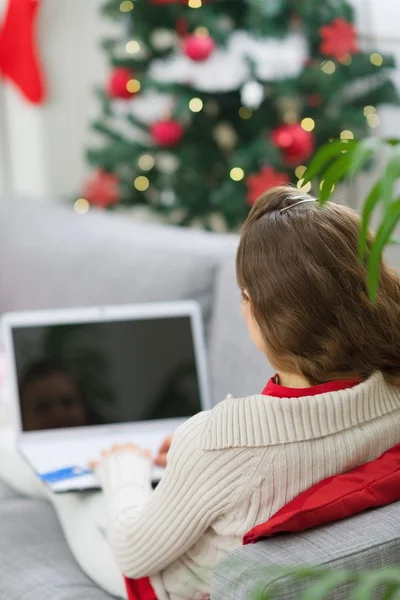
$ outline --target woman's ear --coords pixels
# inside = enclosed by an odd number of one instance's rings
[[[252,308],[252,302],[247,290],[243,288],[242,293],[242,300],[241,307],[243,316],[249,332],[251,338],[256,347],[262,352],[266,355],[265,343],[259,326],[254,316]]]
[[[250,301],[250,297],[247,289],[242,289],[241,291],[242,297],[242,301],[244,302],[248,302]]]

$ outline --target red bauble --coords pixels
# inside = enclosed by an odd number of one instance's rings
[[[99,169],[93,176],[84,183],[83,196],[89,203],[100,208],[106,208],[111,205],[117,204],[120,200],[119,187],[119,180],[117,176]]]
[[[180,142],[182,138],[184,133],[184,129],[182,125],[178,121],[171,120],[167,121],[160,121],[153,123],[150,129],[150,132],[153,139],[159,146],[166,147],[171,147],[176,146]]]
[[[280,126],[272,132],[272,141],[274,145],[282,151],[285,163],[291,166],[295,166],[307,160],[313,152],[315,143],[314,136],[312,133],[304,130],[299,123],[294,124],[289,124]]]
[[[215,46],[215,41],[208,35],[192,34],[185,37],[183,43],[183,50],[184,54],[192,60],[199,62],[207,60],[214,50]]]
[[[134,73],[131,69],[124,67],[117,67],[110,74],[107,86],[107,94],[112,98],[129,99],[134,96],[136,92],[131,92],[127,89],[127,85],[130,80],[134,78]]]
[[[287,173],[279,172],[270,166],[264,166],[258,173],[250,174],[245,181],[248,189],[247,200],[248,204],[253,205],[261,194],[272,187],[289,183],[290,179]]]
[[[312,94],[308,96],[307,101],[309,106],[315,108],[321,105],[323,98],[318,94]]]
[[[359,52],[359,47],[357,41],[357,33],[354,25],[342,18],[336,18],[331,24],[320,27],[319,32],[322,41],[320,47],[320,52],[325,55],[335,58],[339,60],[343,58],[348,54],[354,54]]]

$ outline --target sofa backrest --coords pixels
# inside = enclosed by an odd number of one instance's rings
[[[137,222],[128,217],[92,210],[86,215],[76,215],[70,207],[14,199],[0,201],[0,312],[143,302],[189,299],[198,300],[202,307],[210,345],[210,364],[215,402],[223,399],[228,392],[240,394],[257,392],[266,375],[260,372],[265,363],[251,345],[240,314],[240,300],[234,273],[234,258],[238,239],[233,235],[218,235],[205,232]]]
[[[215,402],[222,400],[229,393],[236,395],[252,394],[261,390],[272,372],[266,360],[254,347],[249,337],[241,315],[239,291],[236,282],[234,263],[238,237],[234,235],[220,235],[198,231],[138,222],[125,216],[93,210],[85,215],[76,215],[71,207],[14,199],[0,201],[0,313],[9,311],[162,301],[184,299],[195,299],[201,303],[208,335],[212,394]]]
[[[241,296],[236,281],[234,260],[229,259],[222,263],[217,277],[210,331],[209,350],[211,369],[212,388],[217,401],[223,400],[228,393],[241,397],[261,392],[273,371],[263,354],[256,349],[249,336],[241,311]]]
[[[230,238],[222,239],[205,233],[137,223],[125,218],[92,210],[89,214],[78,216],[69,208],[51,204],[40,204],[32,202],[0,202],[0,312],[18,310],[142,302],[193,298],[201,303],[206,318],[210,316],[216,266],[220,256],[232,256],[235,243]]]

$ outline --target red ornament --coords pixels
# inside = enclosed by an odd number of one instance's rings
[[[120,199],[119,188],[119,180],[117,176],[111,173],[106,172],[100,168],[93,176],[92,178],[87,180],[84,185],[83,194],[90,204],[102,208],[107,208],[107,207],[118,203]]]
[[[293,12],[290,16],[289,18],[291,27],[295,28],[297,27],[301,24],[302,20],[302,19],[299,13]]]
[[[176,146],[180,142],[182,138],[184,133],[184,129],[182,125],[178,121],[171,120],[167,121],[160,121],[153,123],[150,129],[150,133],[153,139],[159,146],[166,147],[171,147]]]
[[[354,25],[342,18],[336,18],[331,24],[320,27],[319,34],[322,39],[320,47],[320,51],[322,54],[330,56],[339,60],[344,58],[348,54],[354,54],[359,52],[359,47],[357,41],[357,33]]]
[[[260,172],[249,175],[246,180],[246,184],[248,189],[247,200],[248,204],[253,205],[261,194],[272,187],[289,183],[290,179],[287,173],[283,173],[276,171],[272,166],[265,166],[260,171]]]
[[[43,103],[45,97],[45,88],[43,74],[39,60],[35,36],[35,28],[39,4],[39,0],[8,0],[6,12],[0,31],[0,76],[12,81],[29,101],[35,104]]]
[[[179,17],[176,19],[175,28],[176,32],[179,38],[184,38],[187,34],[189,29],[189,25],[187,21],[184,17]]]
[[[183,41],[183,51],[185,55],[189,58],[194,61],[199,62],[207,60],[214,50],[215,46],[215,42],[209,35],[197,34],[192,34],[186,36]]]
[[[129,99],[133,97],[137,92],[132,92],[128,90],[127,85],[130,80],[134,78],[134,73],[131,69],[124,67],[117,67],[111,72],[107,86],[107,91],[108,95],[112,98]]]
[[[299,123],[294,124],[289,124],[280,126],[272,132],[272,141],[274,145],[282,151],[285,163],[291,166],[295,166],[307,160],[311,155],[314,149],[314,137],[312,133],[304,130]]]
[[[309,106],[315,108],[321,105],[322,101],[322,97],[318,94],[312,94],[308,96],[307,101]]]

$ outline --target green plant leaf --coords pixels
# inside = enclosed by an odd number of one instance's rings
[[[385,205],[389,206],[392,200],[393,191],[393,187],[396,181],[400,176],[400,148],[396,146],[397,147],[392,148],[391,154],[392,154],[385,169],[384,175],[381,180],[382,192],[382,199]]]
[[[334,185],[339,182],[348,174],[351,157],[351,153],[345,153],[340,156],[327,170],[323,175],[323,179],[319,196],[319,200],[321,205],[327,202],[333,191]]]
[[[359,255],[361,259],[365,259],[364,258],[368,236],[368,230],[370,221],[372,214],[380,200],[381,184],[380,179],[374,186],[371,190],[368,196],[365,201],[362,213],[361,225],[359,237]]]
[[[343,571],[339,572],[332,571],[332,572],[323,575],[316,583],[312,585],[300,595],[299,600],[323,600],[329,592],[339,586],[354,580],[356,576],[351,573]]]
[[[373,594],[377,586],[382,585],[390,586],[391,588],[396,587],[398,592],[400,589],[400,570],[393,568],[385,568],[377,571],[362,574],[359,579],[359,583],[351,596],[350,595],[351,600],[368,600],[373,597]]]
[[[384,139],[385,143],[386,143],[392,146],[396,146],[400,144],[400,138],[386,138]]]
[[[316,175],[320,174],[329,162],[344,150],[349,152],[356,147],[360,143],[354,140],[350,141],[337,140],[322,147],[315,155],[308,166],[304,174],[304,183],[310,182]]]
[[[395,584],[391,584],[389,585],[388,585],[383,595],[381,600],[399,600],[400,596],[400,586],[399,586]]]
[[[385,212],[382,222],[379,228],[374,241],[372,245],[368,262],[368,290],[370,299],[373,303],[376,301],[379,283],[380,267],[380,263],[383,251],[397,225],[400,221],[400,199],[397,199]]]
[[[391,237],[389,241],[388,240],[388,245],[400,245],[400,239],[398,238]]]
[[[375,154],[382,144],[381,139],[372,137],[366,139],[362,141],[356,146],[352,152],[351,162],[349,170],[349,177],[354,177],[357,172],[364,166],[365,162]]]

